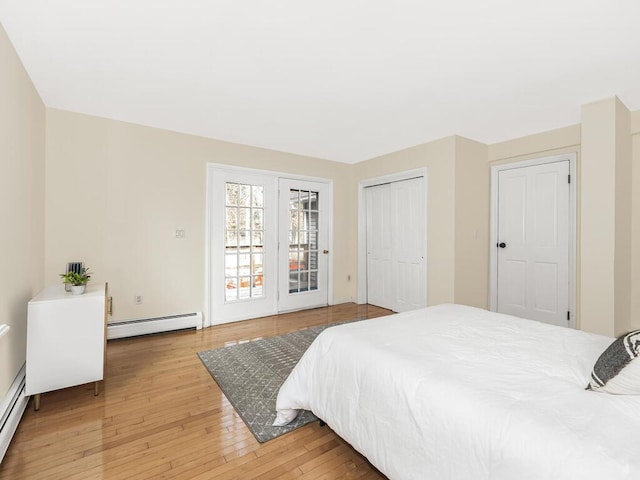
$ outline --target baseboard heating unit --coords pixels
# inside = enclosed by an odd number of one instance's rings
[[[202,312],[191,313],[152,318],[110,323],[107,326],[107,336],[108,340],[173,331],[193,328],[198,329],[202,328]]]
[[[29,397],[25,395],[25,375],[26,369],[24,365],[0,404],[0,464],[9,446],[11,440],[17,428],[26,407]]]

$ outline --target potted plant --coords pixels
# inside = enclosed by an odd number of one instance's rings
[[[87,284],[91,277],[88,267],[82,267],[81,272],[71,271],[60,275],[60,276],[65,284],[70,284],[72,293],[77,295],[84,293]]]

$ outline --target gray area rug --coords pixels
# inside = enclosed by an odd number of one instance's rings
[[[276,400],[279,389],[301,357],[319,333],[333,325],[321,325],[278,336],[198,353],[200,359],[257,440],[262,443],[307,424],[318,419],[309,411],[302,411],[295,420],[285,427],[272,427],[276,414]]]

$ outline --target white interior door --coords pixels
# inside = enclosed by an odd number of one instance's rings
[[[498,172],[498,199],[497,282],[497,311],[563,326],[568,326],[569,298],[569,209],[570,202],[569,160],[504,170]]]
[[[280,178],[279,185],[279,288],[278,312],[328,305],[328,270],[330,249],[329,240],[330,213],[332,202],[329,185],[324,183]]]
[[[425,266],[426,250],[426,195],[423,178],[414,178],[366,188],[367,234],[367,299],[368,303],[399,312],[426,306],[426,270]]]

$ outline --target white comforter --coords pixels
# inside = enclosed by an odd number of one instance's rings
[[[616,396],[585,390],[593,363],[613,339],[458,305],[442,305],[401,314],[333,327],[322,332],[301,359],[278,393],[278,422],[285,423],[295,418],[298,408],[311,410],[391,479],[469,480],[484,479],[505,480],[640,479],[640,396]]]

